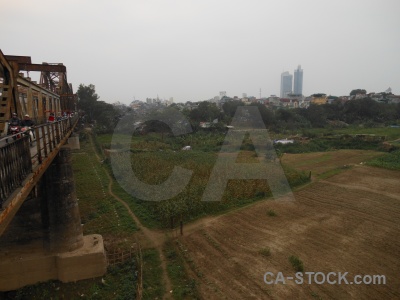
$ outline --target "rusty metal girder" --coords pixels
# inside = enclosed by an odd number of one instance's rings
[[[29,89],[32,89],[33,92],[40,92],[46,95],[48,95],[52,96],[56,98],[59,98],[59,95],[54,92],[51,91],[44,88],[36,83],[34,83],[31,81],[27,80],[27,79],[22,77],[18,77],[17,79],[17,83],[20,85]]]
[[[19,69],[21,71],[29,71],[48,72],[54,72],[65,73],[66,71],[66,66],[65,66],[61,64],[34,64],[18,63]]]
[[[5,58],[9,61],[14,61],[18,63],[19,64],[31,64],[31,57],[29,56],[21,56],[9,55],[5,55]]]

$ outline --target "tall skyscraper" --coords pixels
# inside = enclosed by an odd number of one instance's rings
[[[289,74],[287,71],[281,74],[281,84],[280,97],[283,98],[287,97],[288,94],[292,93],[292,85],[293,75]]]
[[[300,64],[296,70],[294,70],[294,86],[293,91],[294,89],[294,94],[302,94],[303,82],[303,69],[302,71],[301,66]]]

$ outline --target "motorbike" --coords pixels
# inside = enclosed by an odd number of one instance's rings
[[[10,124],[9,127],[9,131],[11,136],[12,135],[14,140],[16,140],[16,139],[21,137],[21,135],[17,133],[20,133],[21,129],[22,128],[18,125],[14,125]]]

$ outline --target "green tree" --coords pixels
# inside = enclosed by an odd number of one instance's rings
[[[261,117],[266,127],[268,127],[272,125],[275,121],[275,117],[273,112],[264,105],[260,103],[252,103],[251,106],[257,106],[261,115]]]
[[[358,94],[366,94],[366,90],[364,89],[355,89],[350,92],[350,96],[354,96]]]
[[[94,107],[96,103],[99,98],[95,91],[95,87],[92,83],[87,86],[80,84],[77,91],[78,99],[78,108],[86,112],[87,116],[88,116],[89,120],[93,120]]]
[[[244,104],[243,102],[238,100],[233,100],[235,101],[229,101],[225,102],[222,106],[222,108],[225,114],[231,118],[234,116],[236,111],[239,106],[243,106]]]
[[[311,104],[307,109],[303,110],[303,116],[311,123],[312,127],[323,127],[327,122],[326,112],[325,111],[324,106],[320,105]]]
[[[200,102],[197,108],[190,111],[189,115],[190,119],[196,122],[211,122],[215,119],[220,117],[221,113],[219,108],[217,107],[215,103],[208,102],[206,101],[202,101],[204,102]]]
[[[99,97],[96,92],[94,84],[90,84],[87,86],[80,84],[77,91],[78,99],[78,108],[84,111],[87,117],[87,121],[91,122],[96,121],[97,125],[97,129],[102,132],[109,132],[113,130],[118,119],[119,112],[110,104],[103,101],[98,101]]]

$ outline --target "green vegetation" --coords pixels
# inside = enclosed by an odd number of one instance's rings
[[[270,189],[267,180],[229,180],[221,201],[213,202],[200,201],[203,195],[219,153],[214,150],[219,149],[225,136],[217,133],[197,133],[190,136],[173,138],[169,137],[163,138],[155,133],[140,137],[134,136],[132,140],[128,140],[126,147],[131,147],[131,166],[134,173],[140,180],[148,184],[159,184],[165,181],[170,175],[175,166],[180,166],[193,172],[190,182],[180,194],[169,200],[159,202],[143,201],[130,197],[124,193],[117,182],[113,187],[113,191],[120,197],[127,202],[146,226],[153,227],[173,227],[178,224],[178,220],[182,217],[185,222],[193,220],[205,215],[225,212],[230,209],[240,207],[271,195]],[[282,166],[290,186],[294,187],[309,182],[309,177],[305,173],[297,171],[287,166]],[[238,156],[237,163],[247,163],[258,162],[256,153],[252,151],[241,151]],[[109,147],[111,135],[100,135],[97,142],[104,147]],[[180,149],[187,141],[191,142],[193,151],[177,151],[173,149]],[[104,163],[108,166],[110,174],[112,174],[109,160]],[[129,176],[121,176],[119,180],[124,180]],[[225,156],[218,158],[224,160]],[[116,159],[120,159],[117,153]]]
[[[281,144],[276,145],[276,149],[284,153],[300,153],[319,152],[336,150],[341,149],[350,149],[373,150],[382,150],[382,142],[378,141],[366,141],[359,138],[344,137],[342,138],[320,138],[311,140],[305,143],[297,143],[281,145]]]
[[[273,210],[271,209],[267,211],[267,215],[271,217],[273,217],[277,216],[276,212]]]
[[[130,247],[133,242],[131,236],[137,229],[136,225],[133,221],[124,207],[108,193],[108,178],[106,172],[100,163],[96,158],[89,141],[81,141],[81,150],[74,152],[72,160],[76,191],[77,196],[79,200],[79,206],[84,234],[99,233],[106,236],[111,235],[117,237],[122,241],[128,240],[128,242],[120,242],[114,247]]]
[[[268,248],[263,248],[259,250],[259,252],[262,256],[269,257],[271,254],[271,252],[269,248],[267,247]]]
[[[161,267],[161,263],[159,255],[157,250],[153,249],[146,249],[148,250],[143,250],[142,254],[143,260],[143,299],[162,299],[165,292],[165,287],[161,275],[163,271]]]
[[[396,151],[394,152],[385,154],[382,156],[376,158],[366,163],[369,164],[367,165],[378,167],[394,170],[400,170],[400,151]]]
[[[185,270],[185,264],[184,259],[179,251],[172,241],[168,241],[165,245],[163,251],[165,256],[167,260],[167,266],[168,274],[173,286],[173,294],[174,299],[200,299],[200,297],[197,288],[197,283],[195,279],[189,277]]]
[[[95,87],[93,84],[86,85],[80,84],[77,91],[79,109],[85,111],[85,115],[84,120],[87,122],[93,123],[94,121],[98,122],[96,128],[98,132],[112,132],[118,120],[119,112],[115,109],[113,105],[99,100],[100,97],[96,94]]]
[[[292,255],[289,257],[289,261],[296,272],[303,272],[304,270],[303,262],[296,256]]]
[[[107,274],[102,278],[91,279],[79,281],[75,283],[63,283],[56,281],[49,281],[44,283],[40,283],[22,288],[15,292],[11,299],[19,299],[23,300],[28,299],[86,299],[118,299],[122,300],[127,299],[136,299],[136,290],[138,270],[136,268],[136,263],[134,259],[115,266],[109,267]]]

